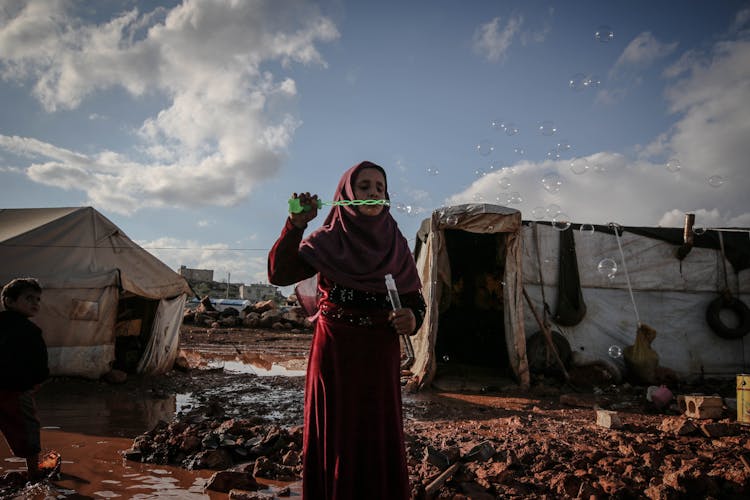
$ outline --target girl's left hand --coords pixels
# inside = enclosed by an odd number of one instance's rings
[[[411,335],[414,331],[416,327],[416,319],[413,312],[410,308],[403,308],[394,310],[389,313],[389,321],[390,323],[399,335]]]

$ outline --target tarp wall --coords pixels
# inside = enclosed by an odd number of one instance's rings
[[[628,291],[625,268],[628,272],[640,321],[656,329],[658,335],[652,345],[660,357],[660,365],[673,369],[682,377],[691,378],[704,374],[708,376],[730,376],[750,370],[750,338],[728,340],[720,337],[706,324],[705,313],[709,304],[725,286],[724,267],[726,263],[728,288],[746,304],[750,304],[750,269],[734,272],[731,262],[722,258],[721,250],[709,248],[693,248],[682,262],[674,256],[679,245],[629,232],[626,227],[620,239],[625,260],[624,265],[615,235],[599,231],[584,233],[576,230],[574,235],[582,293],[587,307],[586,315],[580,323],[572,327],[552,326],[569,340],[577,364],[603,359],[624,369],[622,359],[612,359],[608,353],[610,346],[624,347],[633,344],[637,326],[636,313]],[[553,311],[557,294],[559,232],[548,224],[537,224],[541,259],[537,259],[532,227],[525,223],[522,230],[524,286],[540,312],[542,307],[538,260],[540,261],[547,302]],[[598,272],[598,263],[604,258],[615,259],[618,269],[613,280]],[[529,335],[539,329],[528,308],[523,318]]]

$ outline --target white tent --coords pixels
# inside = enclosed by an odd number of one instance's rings
[[[440,369],[454,363],[453,351],[459,351],[462,363],[471,365],[471,357],[495,363],[502,373],[511,374],[522,388],[529,386],[529,362],[526,342],[540,327],[522,294],[525,289],[537,313],[548,318],[553,331],[559,332],[572,349],[572,364],[604,362],[617,371],[624,368],[623,358],[613,358],[610,354],[633,344],[639,320],[658,331],[652,347],[660,356],[660,366],[672,369],[684,379],[699,376],[732,376],[747,370],[750,363],[750,342],[718,335],[707,323],[706,310],[725,288],[746,304],[750,298],[750,241],[747,230],[706,231],[695,238],[694,245],[680,260],[675,254],[684,241],[682,228],[619,228],[619,241],[611,227],[574,224],[564,232],[547,223],[522,221],[520,211],[482,203],[440,208],[424,221],[418,233],[415,256],[429,310],[424,323],[413,339],[415,358],[412,369],[420,387],[429,386]],[[494,289],[488,299],[496,301],[494,323],[488,327],[470,319],[486,315],[488,291]],[[749,317],[737,318],[722,308],[722,322],[733,327],[732,321],[747,322]],[[600,273],[599,262],[612,258],[618,269]],[[448,326],[454,309],[462,319]],[[563,310],[566,305],[579,307],[572,316]],[[460,297],[475,303],[457,307]],[[549,313],[544,313],[542,285]],[[487,335],[494,335],[496,342],[487,342]]]
[[[177,353],[184,303],[191,290],[185,279],[127,237],[117,226],[91,207],[69,208],[0,209],[0,283],[4,284],[17,277],[33,277],[39,280],[43,288],[41,310],[34,320],[42,329],[48,347],[50,371],[54,375],[72,375],[96,378],[116,367],[143,373],[161,373],[171,368]]]

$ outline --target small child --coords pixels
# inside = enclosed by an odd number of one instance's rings
[[[13,454],[26,459],[29,481],[39,480],[41,476],[38,464],[41,449],[40,436],[40,425],[37,415],[34,394],[49,376],[47,348],[42,336],[42,330],[28,319],[39,313],[42,289],[37,280],[30,278],[19,278],[13,280],[5,286],[0,294],[0,298],[5,310],[0,311],[0,428]]]

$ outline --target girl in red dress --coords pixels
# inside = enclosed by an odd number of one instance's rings
[[[290,215],[268,258],[269,282],[284,287],[315,276],[318,282],[314,333],[308,363],[305,394],[303,450],[303,495],[306,500],[333,499],[409,499],[410,491],[404,442],[400,378],[400,335],[415,333],[423,321],[425,307],[415,263],[407,243],[386,205],[333,206],[322,226],[302,240],[304,230],[317,213],[317,195],[294,193],[294,197],[310,210]],[[345,171],[338,185],[334,200],[388,200],[386,173],[382,167],[370,162],[363,162]],[[385,284],[385,274],[393,274],[403,307],[394,311],[389,301]]]

